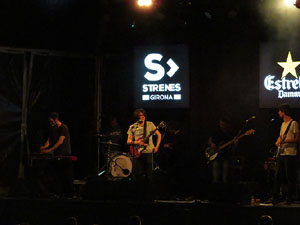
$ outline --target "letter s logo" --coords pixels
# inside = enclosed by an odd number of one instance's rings
[[[152,81],[157,81],[162,79],[165,74],[165,70],[164,67],[157,63],[152,62],[155,60],[160,62],[160,60],[164,57],[160,54],[156,53],[151,53],[146,56],[144,62],[145,65],[148,69],[156,71],[156,73],[153,73],[147,72],[144,76],[147,80]]]

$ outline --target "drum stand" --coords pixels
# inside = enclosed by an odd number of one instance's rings
[[[107,162],[106,165],[103,166],[98,174],[98,176],[100,176],[104,174],[107,176],[108,176],[109,172],[112,172],[108,170],[110,169],[109,168],[110,164],[112,161],[115,165],[116,166],[120,168],[124,174],[125,175],[129,175],[130,172],[131,171],[126,168],[125,169],[116,162],[117,161],[112,158],[114,157],[110,157],[108,154],[107,158]]]
[[[100,170],[99,167],[99,160],[98,163],[98,174],[96,175],[101,176],[103,174],[107,175],[108,173],[109,164],[110,160],[110,151],[111,145],[108,145],[107,154],[106,158],[107,156],[106,162],[101,168]],[[99,156],[99,153],[98,154]]]
[[[113,157],[115,156],[111,156],[111,145],[120,146],[117,144],[115,144],[110,141],[108,142],[101,142],[108,145],[107,152],[107,156],[106,154],[107,159],[106,160],[106,164],[103,165],[101,169],[98,170],[98,174],[96,175],[100,176],[104,174],[107,176],[108,176],[109,172],[110,164],[112,162],[117,166],[123,171],[124,175],[126,175],[130,173],[131,172],[127,169],[122,168],[116,161],[117,160],[113,160]]]
[[[101,144],[102,143],[100,139],[106,137],[106,135],[100,134],[94,134],[90,136],[98,138],[97,139],[97,165],[96,172],[100,171],[100,163],[101,157],[100,158],[101,148],[100,146]]]

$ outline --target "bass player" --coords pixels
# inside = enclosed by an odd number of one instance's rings
[[[153,153],[157,152],[159,148],[161,141],[161,133],[157,129],[155,125],[150,121],[146,121],[146,111],[142,108],[134,110],[134,116],[137,121],[128,128],[127,135],[128,133],[127,143],[130,147],[131,154],[133,154],[134,166],[133,174],[134,178],[138,181],[145,181],[148,183],[152,183]],[[154,130],[156,132],[152,133],[157,136],[156,141],[156,145],[153,144],[153,139],[151,134]],[[149,137],[145,143],[144,141],[147,136]]]
[[[229,163],[232,152],[232,148],[235,148],[238,142],[239,141],[235,140],[232,145],[230,145],[222,150],[221,154],[214,160],[213,160],[211,164],[212,170],[212,183],[221,183],[225,184],[228,183]],[[209,137],[208,142],[209,147],[213,149],[218,147],[218,146],[227,142],[235,138],[233,130],[233,127],[229,119],[223,117],[219,121],[219,126],[217,130]]]

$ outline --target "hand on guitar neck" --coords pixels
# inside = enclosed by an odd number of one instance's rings
[[[233,146],[236,147],[238,145],[239,141],[239,136],[235,136],[233,140]]]

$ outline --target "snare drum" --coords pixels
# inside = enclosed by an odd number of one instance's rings
[[[115,177],[122,178],[127,177],[131,174],[133,165],[132,163],[132,159],[128,154],[122,153],[111,158],[110,163],[110,172],[113,177]]]

